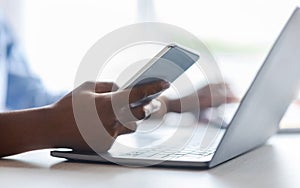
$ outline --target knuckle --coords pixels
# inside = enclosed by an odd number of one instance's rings
[[[132,109],[132,113],[135,118],[140,119],[144,119],[145,117],[145,113],[142,107],[137,107],[134,109]]]

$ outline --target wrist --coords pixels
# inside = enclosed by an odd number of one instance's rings
[[[13,124],[17,126],[16,129],[23,130],[23,134],[25,134],[26,135],[22,136],[23,140],[24,151],[28,150],[27,151],[39,149],[44,149],[51,148],[54,146],[53,141],[53,137],[55,136],[56,130],[54,126],[52,126],[50,114],[50,107],[47,106],[43,107],[35,108],[17,112],[18,119],[15,120],[18,122],[13,122]],[[24,126],[24,128],[20,128],[20,126]]]
[[[53,104],[51,105],[46,107],[46,109],[45,109],[48,113],[48,123],[50,127],[51,125],[51,131],[55,132],[54,133],[52,138],[51,139],[51,144],[53,148],[65,147],[69,147],[71,142],[72,135],[74,135],[74,127],[73,125],[75,121],[73,116],[73,112],[70,113],[68,109],[64,109],[64,106],[57,104]]]
[[[48,148],[53,148],[57,146],[57,142],[58,140],[57,138],[60,132],[59,125],[57,117],[55,117],[54,113],[54,109],[52,105],[48,105],[50,106],[45,106],[37,110],[37,118],[39,118],[40,125],[43,125],[40,134],[41,138],[40,139],[41,143],[45,143],[43,144]]]
[[[77,126],[73,111],[72,109],[65,105],[62,105],[57,103],[48,107],[49,113],[50,113],[49,120],[50,124],[52,124],[52,127],[55,134],[54,135],[52,139],[52,144],[53,148],[69,148],[77,150],[87,151],[91,150],[83,138]]]

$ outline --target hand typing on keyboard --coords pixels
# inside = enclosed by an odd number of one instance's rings
[[[210,84],[198,89],[196,97],[192,95],[188,95],[180,98],[174,99],[170,99],[166,96],[161,96],[156,99],[161,102],[161,106],[160,110],[153,115],[159,118],[169,112],[183,113],[184,112],[192,112],[201,109],[201,111],[210,108],[214,107],[218,107],[223,104],[230,103],[238,102],[239,100],[233,93],[230,88],[228,84],[220,83],[216,84]]]

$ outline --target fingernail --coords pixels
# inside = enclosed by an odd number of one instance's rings
[[[152,113],[159,111],[161,107],[161,102],[159,100],[153,99],[150,103],[150,104],[152,108]]]
[[[159,111],[161,107],[161,102],[157,100],[153,99],[155,100],[153,100],[148,104],[143,107],[143,109],[145,113],[145,117],[147,117],[153,113]]]
[[[165,81],[164,80],[161,84],[162,88],[165,89],[170,87],[170,83]]]
[[[152,112],[150,104],[146,105],[143,107],[143,109],[145,113],[145,118],[147,118],[151,113]]]

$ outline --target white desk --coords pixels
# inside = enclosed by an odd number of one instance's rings
[[[192,187],[215,188],[231,187],[243,188],[247,187],[256,188],[262,187],[267,188],[283,188],[300,187],[300,135],[297,134],[293,135],[279,135],[275,136],[264,146],[210,170],[173,169],[167,168],[155,168],[151,167],[145,168],[131,168],[113,165],[92,164],[65,162],[65,160],[53,158],[49,156],[49,150],[31,152],[15,156],[8,159],[0,160],[0,187],[53,187],[57,188],[64,187],[125,187],[131,188],[140,187],[144,188],[151,187]]]

